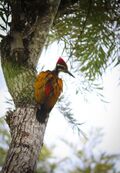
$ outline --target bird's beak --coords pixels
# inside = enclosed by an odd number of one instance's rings
[[[74,78],[75,78],[68,70],[67,72],[68,74]]]

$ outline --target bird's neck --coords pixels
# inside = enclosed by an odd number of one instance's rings
[[[57,66],[56,67],[52,72],[56,75],[58,76],[59,72],[60,72]]]

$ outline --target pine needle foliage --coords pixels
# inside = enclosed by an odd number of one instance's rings
[[[94,80],[96,77],[101,76],[106,69],[110,64],[119,65],[120,61],[120,46],[119,42],[120,26],[120,0],[113,0],[80,0],[70,7],[68,7],[63,15],[59,14],[56,18],[54,25],[50,34],[50,41],[56,40],[63,41],[64,45],[64,51],[66,51],[69,57],[73,57],[77,59],[80,63],[79,70],[90,80]]]

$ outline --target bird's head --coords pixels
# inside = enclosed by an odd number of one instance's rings
[[[62,72],[67,73],[71,76],[74,77],[68,70],[68,67],[65,61],[60,57],[57,62],[56,65],[56,69],[58,72]]]

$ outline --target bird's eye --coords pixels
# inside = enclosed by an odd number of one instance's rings
[[[66,67],[64,65],[58,64],[57,63],[57,67],[59,71],[66,71]]]

